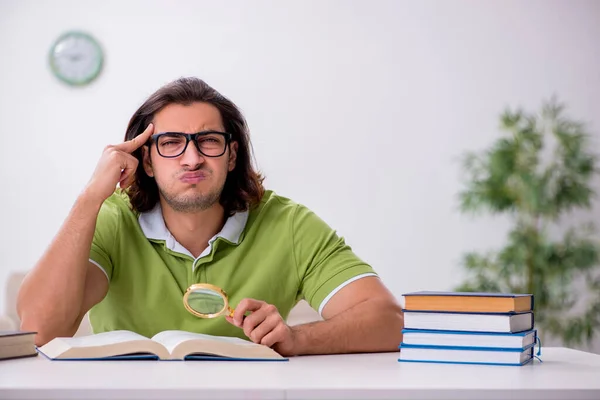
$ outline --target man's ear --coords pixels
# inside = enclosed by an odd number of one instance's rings
[[[230,143],[229,161],[228,162],[228,171],[230,172],[234,169],[236,165],[237,155],[238,146],[238,142],[234,141]]]
[[[151,148],[148,146],[143,146],[142,148],[143,160],[143,167],[146,173],[149,177],[153,177],[153,171],[150,156],[150,152]]]

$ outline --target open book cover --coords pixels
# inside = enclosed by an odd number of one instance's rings
[[[38,352],[52,360],[136,360],[143,359],[166,360],[210,360],[233,361],[285,361],[289,360],[269,347],[234,337],[215,336],[183,331],[163,331],[150,338],[128,331],[120,330],[79,337],[59,337],[38,348]]]

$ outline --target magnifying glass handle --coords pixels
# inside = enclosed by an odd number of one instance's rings
[[[233,317],[234,315],[234,310],[230,307],[228,305],[228,315],[229,317]]]

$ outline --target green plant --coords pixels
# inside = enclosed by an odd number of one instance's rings
[[[505,247],[482,254],[472,253],[465,254],[462,263],[467,273],[467,280],[455,290],[474,291],[533,293],[535,322],[541,336],[548,335],[562,339],[566,345],[589,343],[600,323],[600,276],[598,268],[600,249],[593,236],[594,224],[587,223],[565,228],[564,220],[572,220],[573,212],[590,208],[595,194],[591,186],[596,172],[597,157],[588,150],[590,138],[583,124],[565,117],[563,105],[553,99],[543,104],[540,114],[529,114],[520,109],[504,111],[500,119],[503,136],[496,140],[491,148],[480,153],[468,152],[464,157],[463,170],[467,185],[459,194],[461,211],[465,213],[489,212],[493,215],[507,215],[513,223]],[[589,289],[581,291],[586,282]],[[584,309],[576,313],[574,309]]]

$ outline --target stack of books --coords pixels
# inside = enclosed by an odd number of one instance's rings
[[[400,355],[398,362],[421,362],[508,365],[524,365],[534,359],[534,348],[537,341],[537,331],[534,327],[533,294],[458,292],[442,292],[422,291],[405,294],[403,341],[400,345]]]
[[[37,356],[37,352],[34,339],[36,332],[12,331],[0,331],[0,360],[11,359],[16,358]]]

